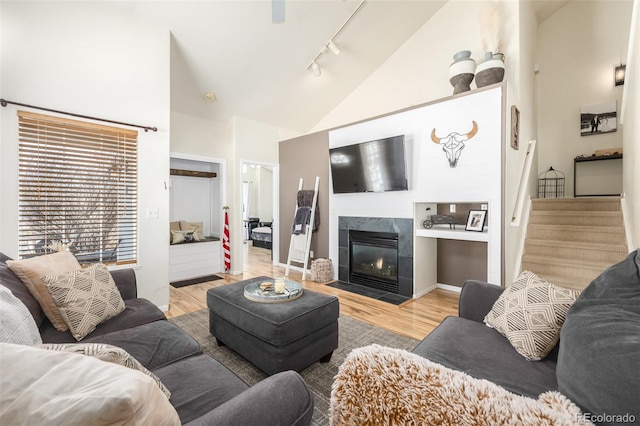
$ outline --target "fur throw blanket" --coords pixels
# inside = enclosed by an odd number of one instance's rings
[[[560,393],[552,391],[541,394],[537,400],[517,395],[489,381],[474,378],[462,372],[453,370],[406,351],[374,345],[352,350],[341,366],[332,385],[330,408],[331,424],[335,426],[342,425],[533,425],[582,425],[591,423],[582,420],[581,412],[575,405]]]

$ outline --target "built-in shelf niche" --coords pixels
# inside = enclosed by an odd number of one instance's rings
[[[416,282],[425,283],[423,291],[443,284],[449,286],[460,287],[464,279],[488,280],[488,271],[491,259],[489,254],[490,230],[488,226],[489,220],[489,203],[485,201],[450,201],[433,203],[414,203],[415,246],[416,258],[420,258],[421,262],[415,265]],[[483,232],[465,230],[468,216],[470,210],[488,210]],[[455,217],[455,229],[448,224],[434,224],[432,228],[424,228],[423,222],[434,214],[443,215],[449,215]],[[453,205],[456,211],[450,211]]]

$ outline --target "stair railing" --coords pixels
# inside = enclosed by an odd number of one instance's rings
[[[533,163],[534,153],[536,148],[537,142],[536,140],[531,140],[528,144],[527,151],[524,163],[516,200],[512,214],[510,226],[520,226],[524,205],[527,198],[531,168]]]

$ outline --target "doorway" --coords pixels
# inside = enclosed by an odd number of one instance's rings
[[[277,200],[277,165],[250,161],[242,161],[242,208],[243,216],[242,225],[243,245],[250,246],[252,250],[243,250],[245,257],[243,264],[251,264],[252,256],[257,255],[264,259],[266,253],[275,262],[274,254],[277,253],[277,226],[276,222],[278,205]]]

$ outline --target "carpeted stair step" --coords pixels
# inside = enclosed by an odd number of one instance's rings
[[[589,211],[620,211],[620,197],[580,197],[578,198],[544,199],[537,198],[532,200],[534,210],[539,211],[578,211],[582,212]]]
[[[566,287],[582,290],[587,285],[605,269],[625,258],[628,253],[619,197],[581,197],[579,198],[545,199],[533,199],[532,203],[521,266],[522,270],[528,269],[550,281]]]
[[[568,288],[573,288],[581,290],[612,264],[603,262],[591,262],[569,261],[562,259],[555,259],[550,257],[529,255],[525,254],[522,259],[522,270],[529,270],[550,281]]]
[[[628,253],[626,245],[615,245],[599,243],[586,242],[572,242],[549,240],[538,240],[526,239],[524,254],[539,257],[547,257],[558,260],[564,260],[572,262],[576,262],[614,264],[624,259]]]
[[[626,238],[623,226],[592,226],[562,225],[530,224],[527,231],[527,239],[538,240],[551,240],[571,242],[581,242],[604,243],[618,245],[626,245]]]
[[[619,226],[622,222],[622,213],[619,211],[591,211],[587,212],[567,211],[532,211],[530,215],[529,224],[559,225],[588,226]]]

